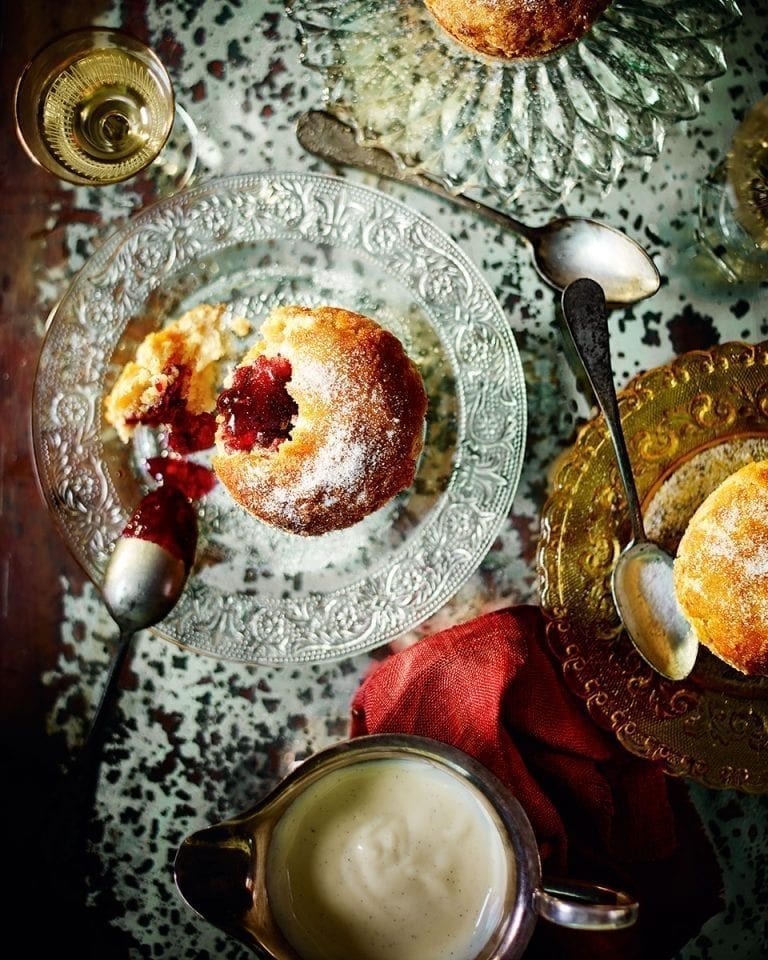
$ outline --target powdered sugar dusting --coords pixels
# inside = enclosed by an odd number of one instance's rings
[[[646,505],[644,516],[646,531],[650,539],[659,543],[673,554],[694,512],[710,493],[739,468],[752,461],[768,459],[768,436],[746,438],[731,438],[718,445],[704,449],[682,464],[665,480]]]
[[[661,487],[649,508],[647,530],[652,537],[665,538],[670,552],[677,552],[674,568],[675,590],[682,610],[698,635],[699,640],[724,662],[745,674],[768,674],[768,494],[764,462],[768,459],[768,437],[735,439],[703,451],[682,466]]]
[[[763,577],[768,576],[768,555],[764,554],[759,554],[745,560],[743,567],[745,575],[751,578]]]
[[[301,363],[293,373],[293,384],[303,392],[314,396],[322,402],[330,403],[337,399],[342,392],[343,385],[339,382],[338,372],[333,370],[329,365],[321,363],[308,357],[303,357]]]
[[[273,482],[263,498],[266,510],[284,517],[298,517],[297,507],[313,502],[327,509],[339,505],[342,499],[360,502],[364,495],[366,475],[375,470],[382,459],[381,448],[372,446],[361,425],[341,414],[350,405],[350,399],[360,387],[354,383],[345,368],[313,359],[303,354],[301,363],[295,367],[289,392],[298,397],[311,396],[313,401],[326,407],[327,413],[321,424],[305,422],[300,415],[293,428],[294,437],[305,431],[322,430],[323,442],[316,447],[312,457],[306,459],[300,472],[291,474],[288,483]],[[379,405],[375,384],[368,398],[371,409]]]
[[[261,327],[262,341],[253,348],[273,360],[279,356],[290,365],[291,376],[284,384],[297,409],[288,437],[272,450],[251,449],[230,467],[225,459],[214,460],[214,468],[242,505],[260,519],[288,531],[312,536],[354,525],[407,487],[413,479],[417,448],[423,440],[424,417],[427,400],[421,378],[404,351],[403,344],[368,317],[335,307],[308,308],[294,306],[274,308]]]
[[[366,455],[367,451],[362,443],[354,441],[351,430],[336,425],[329,431],[326,442],[318,448],[317,452],[290,484],[273,483],[264,496],[264,506],[267,511],[285,517],[299,517],[298,507],[311,501],[327,509],[339,505],[341,499],[357,493],[357,499],[361,499],[367,463],[371,467]]]

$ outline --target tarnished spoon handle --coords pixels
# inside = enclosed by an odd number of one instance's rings
[[[102,757],[102,748],[119,691],[119,680],[129,653],[134,632],[121,631],[116,651],[113,655],[101,697],[95,711],[90,729],[83,745],[66,774],[55,786],[51,794],[52,814],[62,826],[57,835],[67,835],[64,843],[66,855],[74,859],[82,856],[88,830],[88,824],[93,812]]]
[[[463,194],[451,192],[438,181],[410,170],[392,154],[384,149],[357,142],[353,129],[331,114],[325,111],[308,111],[299,118],[296,131],[298,142],[309,152],[331,163],[358,168],[379,176],[405,183],[428,191],[444,198],[530,240],[539,232],[538,228],[529,226],[498,210]]]
[[[106,731],[114,710],[114,706],[119,693],[119,681],[131,647],[131,642],[136,631],[126,630],[120,633],[117,649],[112,658],[103,690],[94,715],[91,726],[77,761],[77,767],[82,777],[95,783],[96,776],[101,760],[102,748]]]
[[[584,278],[572,282],[563,292],[562,303],[565,322],[606,421],[615,453],[620,476],[625,490],[634,540],[638,542],[646,539],[640,504],[629,455],[623,431],[615,387],[610,350],[610,338],[604,292],[599,284],[590,279]]]

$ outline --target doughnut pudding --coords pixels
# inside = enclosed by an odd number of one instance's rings
[[[693,627],[700,641],[717,656],[740,672],[750,675],[768,675],[768,459],[746,464],[720,484],[702,503],[692,517],[680,542],[674,565],[674,585],[680,608]]]
[[[274,309],[260,328],[261,339],[249,350],[219,395],[215,454],[212,460],[213,471],[237,503],[262,521],[292,533],[312,536],[352,526],[387,502],[412,483],[422,444],[427,398],[421,376],[398,339],[367,317],[331,305],[314,308],[287,306]]]
[[[492,58],[512,61],[537,59],[548,56],[581,38],[609,5],[612,0],[425,0],[426,7],[440,26],[456,41],[473,52]]]

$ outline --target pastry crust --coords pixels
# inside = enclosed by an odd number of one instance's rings
[[[220,412],[212,468],[236,501],[256,517],[283,530],[303,535],[315,535],[351,526],[373,512],[412,483],[422,444],[427,399],[421,376],[398,339],[367,317],[333,306],[311,308],[288,306],[275,309],[261,327],[261,340],[247,353],[240,366],[255,362],[259,356],[289,360],[291,373],[286,389],[298,406],[288,437],[275,448],[255,446],[247,451],[228,448],[225,419]]]
[[[472,51],[494,59],[511,60],[537,59],[550,55],[581,38],[609,5],[612,0],[425,0],[426,6],[434,18],[452,38]]]
[[[721,659],[742,673],[752,675],[768,675],[768,460],[747,464],[729,477],[710,494],[693,515],[681,540],[674,564],[674,584],[679,605],[702,643]]]
[[[178,393],[177,401],[185,403],[190,415],[215,410],[218,379],[218,362],[227,355],[230,348],[228,333],[229,329],[241,336],[247,331],[247,322],[240,318],[225,322],[226,304],[214,305],[202,304],[193,308],[164,328],[149,334],[137,348],[135,359],[126,363],[104,402],[105,421],[115,427],[122,442],[129,442],[137,424],[152,416],[172,391]]]

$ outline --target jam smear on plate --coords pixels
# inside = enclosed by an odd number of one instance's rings
[[[178,488],[191,500],[199,500],[213,489],[216,483],[216,476],[210,468],[178,456],[156,456],[147,459],[146,464],[148,471],[157,482],[163,484],[170,484]]]
[[[231,386],[222,391],[217,402],[217,408],[224,421],[223,436],[225,446],[231,451],[249,451],[256,447],[275,449],[290,436],[291,426],[299,409],[285,387],[292,374],[290,362],[280,355],[271,358],[261,355],[254,362],[237,368],[233,375]]]
[[[213,446],[216,427],[216,415],[212,412],[204,412],[196,414],[190,413],[186,406],[177,410],[169,424],[169,435],[168,440],[169,448],[178,454],[187,454],[207,449]]]

